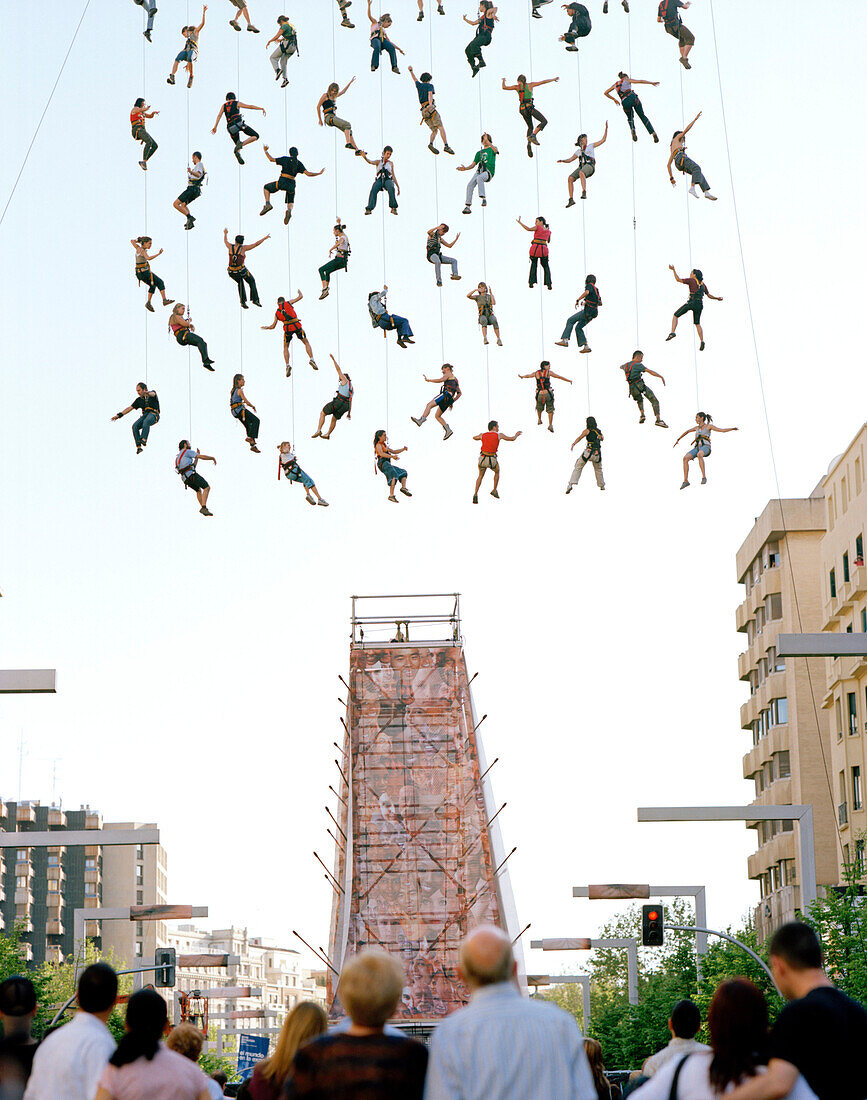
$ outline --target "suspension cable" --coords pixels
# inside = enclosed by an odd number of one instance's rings
[[[688,238],[688,250],[690,273],[693,268],[693,256],[691,226],[691,219],[689,203],[690,196],[688,187],[685,192],[686,219]],[[699,392],[699,380],[698,376],[695,326],[692,325],[692,340],[695,382],[696,404],[697,409],[701,407]],[[680,82],[682,117],[682,127],[686,127],[683,70],[681,66],[680,75]]]
[[[292,441],[297,447],[295,416],[295,388],[294,351],[294,339],[288,341],[287,352],[289,358],[290,376],[290,416],[292,428]],[[287,254],[287,275],[289,284],[287,302],[294,298],[291,272],[291,247],[290,234],[287,228],[286,236]],[[284,92],[283,100],[284,118],[284,146],[288,155],[289,143],[288,116],[287,98]]]
[[[484,280],[488,294],[492,296],[491,288],[488,283],[486,249],[486,207],[481,205],[482,225],[483,267]],[[492,416],[491,407],[490,358],[489,343],[484,343],[486,378],[487,411],[489,422]],[[478,83],[479,95],[479,125],[481,134],[485,132],[482,118],[483,114],[482,83],[480,79]],[[483,162],[480,158],[479,168],[482,168]]]
[[[543,290],[544,286],[544,276],[539,284],[540,333],[541,353],[544,357],[545,351],[544,300]],[[532,41],[532,0],[528,0],[528,6],[527,10],[528,24],[529,62],[530,82],[532,83],[534,76]],[[541,216],[540,178],[539,163],[539,157],[534,155],[536,181],[537,201],[537,216]],[[532,115],[530,120],[527,124],[528,128],[528,149],[530,149],[530,134],[532,130]]]
[[[191,318],[190,287],[190,229],[185,233],[186,273],[187,318]],[[187,341],[188,371],[188,400],[189,434],[190,441],[192,444],[192,371],[191,348]],[[186,121],[187,157],[191,156],[190,129],[190,97],[188,88],[186,98]],[[189,26],[189,0],[186,0],[186,21]]]
[[[145,313],[144,324],[144,357],[145,379],[146,386],[149,385],[149,359],[148,336],[148,319]],[[148,200],[147,171],[144,171],[144,186],[143,191],[144,207],[143,212],[144,232],[147,236],[148,216]],[[147,106],[146,83],[146,41],[143,36],[142,43],[142,93]],[[142,8],[142,22],[146,27],[147,19],[147,10]]]
[[[587,242],[585,212],[586,203],[581,202],[582,233],[583,267],[585,280],[587,273]],[[583,120],[581,90],[580,52],[576,52],[578,100],[579,131],[583,133]],[[587,402],[588,415],[590,413],[591,403],[590,370],[589,358],[585,363]],[[579,167],[580,165],[580,153],[579,155]]]
[[[635,299],[635,316],[636,348],[640,347],[639,308],[638,257],[637,234],[637,210],[635,164],[635,143],[634,139],[631,146],[633,220],[634,281]],[[631,19],[627,19],[627,56],[630,81],[632,77],[631,44]]]
[[[443,291],[442,287],[437,287],[438,293],[441,339],[441,358],[445,363],[444,336],[444,320]],[[436,221],[438,227],[440,223],[438,180],[438,157],[435,157],[434,166],[435,196]],[[430,71],[433,72],[435,68],[432,27],[434,22],[432,18],[428,20],[429,32]],[[431,145],[435,139],[436,133],[431,133]]]
[[[389,350],[386,330],[382,331],[386,335],[385,344],[385,400],[386,432],[388,432],[390,423],[389,412]],[[378,71],[380,87],[380,149],[384,148],[383,85],[382,50],[380,50]],[[385,215],[385,202],[380,205],[383,269],[383,286],[387,286],[387,277]],[[382,14],[380,2],[380,20]],[[380,196],[378,193],[377,202],[379,203]],[[396,188],[396,183],[392,186]]]

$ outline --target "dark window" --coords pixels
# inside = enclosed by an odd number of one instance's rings
[[[863,564],[863,542],[862,535],[859,534],[856,538],[855,545],[855,553],[856,557],[855,566]]]
[[[830,586],[830,594],[831,598],[835,598],[837,593],[836,588],[836,581],[835,570],[831,569],[829,576]]]
[[[856,694],[850,691],[847,695],[848,719],[849,733],[852,737],[858,733],[857,714],[857,707]]]
[[[848,582],[850,580],[849,563],[849,559],[848,552],[843,554],[843,576],[844,582]]]

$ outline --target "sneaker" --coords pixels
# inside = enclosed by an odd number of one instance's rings
[[[316,498],[312,497],[308,492],[305,496],[306,502],[312,506],[316,506]]]
[[[655,144],[659,142],[659,137],[657,133],[656,132],[652,132],[652,138]]]
[[[630,9],[629,8],[628,0],[622,0],[622,4],[623,8],[626,13],[629,13]]]
[[[398,336],[397,341],[398,346],[405,349],[407,345],[404,337]]]
[[[711,191],[707,191],[703,193],[705,198],[711,201],[717,201],[717,197],[710,192]]]
[[[354,29],[356,25],[350,22],[348,18],[344,17],[340,25],[348,29]]]
[[[684,481],[680,487],[681,490],[689,486],[690,483],[688,481]]]
[[[565,48],[567,52],[579,52],[577,47],[573,45],[567,45]]]
[[[697,198],[700,197],[693,183],[689,188],[689,193]]]
[[[249,307],[246,301],[245,302],[241,302],[241,308],[246,309],[250,308]]]
[[[454,155],[454,151],[448,144],[444,145],[444,152],[447,154]]]
[[[493,488],[490,495],[495,498],[499,500],[499,494],[497,490]]]
[[[309,364],[313,370],[317,370],[318,372],[318,367],[313,358],[309,358]]]
[[[202,366],[207,370],[213,372],[214,370],[213,364],[214,360],[204,360]]]
[[[458,274],[454,274],[450,276],[451,281],[460,281],[462,277]]]
[[[553,426],[548,426],[548,431],[552,433],[552,434],[554,433],[554,429]]]
[[[236,148],[234,151],[235,158],[240,165],[244,165],[245,163],[239,148]]]
[[[603,14],[607,14],[608,12],[608,0],[604,0],[603,7],[602,12],[603,10]]]
[[[569,495],[572,491],[573,487],[570,483],[570,485],[568,485],[565,491],[566,495]]]
[[[254,443],[252,443],[250,448],[252,453],[261,453],[259,448],[255,445],[255,441]]]
[[[138,454],[142,453],[143,448],[139,444],[136,448],[136,453]]]
[[[253,33],[260,33],[258,28],[251,24],[247,26],[247,31]]]
[[[331,290],[327,287],[322,290],[318,300],[323,300],[329,296],[330,291]]]
[[[703,339],[700,344],[699,351],[701,351],[705,350],[705,342]]]
[[[214,515],[206,506],[202,506],[200,509],[201,514],[210,517]]]
[[[404,495],[408,497],[412,497],[413,493],[406,488],[401,486],[400,491],[403,495]]]
[[[288,77],[284,77],[282,82],[281,84],[281,88],[286,88],[289,84],[289,82]]]
[[[676,337],[676,332],[671,332],[667,335],[666,340],[666,342],[670,341]]]
[[[591,349],[589,345],[586,344],[580,348],[579,351],[580,354],[586,354],[591,353]]]
[[[435,155],[439,155],[439,150],[434,146],[432,142],[428,145],[429,150]]]
[[[392,67],[392,72],[396,74],[400,75],[400,71],[399,67],[395,66]]]
[[[139,162],[140,167],[145,171],[147,171],[147,165],[146,161],[143,160]]]
[[[260,212],[260,216],[262,216],[273,209],[272,204],[267,201]]]
[[[173,299],[165,299],[162,303],[164,307],[174,303],[176,301]]]
[[[680,58],[680,62],[685,69],[691,69],[691,66],[687,58]]]
[[[172,85],[176,84],[175,83],[175,76],[170,74],[168,78],[167,79],[167,84]]]
[[[318,506],[324,506],[326,507],[330,505],[327,501],[320,497],[317,502]]]
[[[411,420],[420,428],[425,421],[426,417],[417,418],[411,415]]]
[[[291,364],[286,364],[285,372],[285,376],[288,378],[291,376],[292,370]]]
[[[151,302],[146,302],[145,304],[145,308],[149,311],[153,313],[155,312],[154,308]]]
[[[194,226],[195,222],[195,218],[191,215],[189,215],[186,221],[185,226],[185,230],[191,230]]]
[[[373,211],[372,209],[365,208],[365,212],[364,210],[365,215],[370,215],[374,212]]]
[[[573,197],[570,197],[566,205],[566,209],[568,209],[575,205],[575,201]]]
[[[279,80],[281,77],[281,73],[279,69],[275,69],[275,80]]]
[[[533,133],[532,135],[531,133],[529,140],[534,144],[538,146],[540,143],[535,133]]]
[[[472,499],[472,503],[474,504],[478,504],[478,497],[475,493]]]
[[[701,482],[702,485],[705,485],[707,482],[707,477],[705,476],[706,477],[702,477]]]
[[[643,412],[640,416],[638,423],[642,424],[645,422],[646,418]]]
[[[424,12],[420,11],[417,17],[417,21],[420,22],[424,20]]]
[[[191,89],[193,85],[193,77],[192,75],[188,78],[187,89]]]
[[[569,346],[569,341],[562,339],[554,342],[556,346],[567,347]]]
[[[438,280],[436,282],[437,287],[442,287],[442,281]]]
[[[450,426],[446,425],[445,430],[444,436],[444,440],[448,440],[454,433]]]
[[[528,139],[527,146],[527,153],[528,157],[532,159],[533,157],[532,145]]]
[[[288,225],[291,219],[292,215],[292,210],[287,209],[284,215],[284,225]]]
[[[661,418],[657,417],[655,421],[656,426],[663,428],[668,428],[668,425]]]
[[[487,202],[486,198],[482,198],[481,200],[481,204],[482,208],[487,206]]]
[[[637,142],[638,140],[637,134],[634,128],[631,130],[632,136],[633,142]]]
[[[151,30],[144,30],[143,35],[146,39],[148,42],[152,42],[151,34]]]
[[[471,212],[471,207],[469,206],[465,206],[462,212],[464,214],[470,214]]]
[[[262,304],[259,300],[253,299],[252,304],[257,307],[262,308]]]
[[[236,31],[240,32],[241,29],[238,23],[234,20],[230,20],[229,25]]]
[[[443,7],[442,4],[439,4],[437,10],[438,14],[442,15],[446,15]]]

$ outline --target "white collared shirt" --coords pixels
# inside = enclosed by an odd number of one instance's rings
[[[79,1010],[68,1024],[64,1025],[47,1037],[40,1045],[35,1054],[32,1071],[25,1094],[26,1100],[94,1100],[99,1080],[108,1061],[117,1046],[106,1025],[92,1014]]]
[[[710,1048],[695,1039],[687,1039],[674,1036],[663,1049],[645,1061],[642,1072],[649,1077],[656,1073],[672,1058],[699,1052],[707,1052]]]

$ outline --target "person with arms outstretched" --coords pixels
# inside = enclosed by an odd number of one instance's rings
[[[134,139],[143,145],[143,154],[139,164],[143,170],[147,171],[147,162],[159,146],[146,130],[145,120],[155,117],[160,111],[151,108],[146,103],[144,98],[140,97],[136,101],[130,113],[131,134]]]
[[[184,316],[184,303],[177,303],[172,310],[169,321],[169,327],[177,342],[181,347],[194,346],[199,350],[203,367],[209,371],[213,371],[213,360],[210,359],[206,342],[196,334],[190,316]]]
[[[486,64],[482,55],[482,48],[490,46],[495,23],[499,21],[497,13],[498,9],[487,0],[480,0],[478,17],[474,20],[470,20],[465,14],[462,19],[471,26],[476,27],[476,32],[474,37],[464,50],[474,78]]]
[[[216,458],[206,455],[192,447],[189,441],[182,439],[178,444],[179,452],[175,460],[175,471],[181,476],[185,489],[194,489],[199,504],[201,514],[208,516],[214,515],[207,507],[207,503],[210,491],[210,485],[197,471],[197,461],[210,461],[216,465]]]
[[[683,489],[689,486],[689,463],[697,458],[701,473],[701,485],[707,483],[705,460],[711,453],[711,432],[718,432],[725,433],[738,430],[738,427],[720,428],[713,424],[711,415],[704,412],[697,412],[695,419],[695,426],[688,428],[678,436],[673,445],[675,448],[684,436],[694,431],[693,446],[683,457],[683,482],[680,488]]]
[[[538,370],[528,374],[518,374],[519,379],[534,379],[536,384],[535,407],[537,414],[537,425],[542,426],[542,414],[544,410],[547,414],[549,432],[553,433],[554,401],[554,393],[551,379],[557,379],[572,384],[572,380],[556,373],[551,370],[549,361],[542,361]]]
[[[319,274],[322,284],[322,289],[320,295],[320,300],[325,299],[330,292],[330,276],[338,270],[348,270],[348,261],[351,251],[349,240],[345,232],[346,226],[338,220],[337,224],[333,227],[334,243],[329,251],[329,260],[319,268]]]
[[[136,5],[142,7],[147,17],[147,25],[143,33],[148,42],[153,42],[151,37],[155,16],[158,10],[156,0],[132,0]]]
[[[394,465],[391,460],[407,450],[407,446],[392,448],[388,443],[386,430],[379,429],[375,434],[373,442],[376,468],[386,477],[389,491],[388,500],[392,502],[398,503],[394,490],[399,481],[401,493],[409,497],[413,495],[406,487],[407,471]]]
[[[458,281],[461,277],[458,271],[458,263],[456,259],[442,254],[442,247],[452,248],[460,237],[460,232],[456,233],[453,241],[449,242],[444,239],[449,230],[448,223],[440,223],[439,225],[429,230],[427,234],[426,251],[426,258],[428,262],[434,264],[436,272],[436,286],[442,286],[441,268],[444,263],[451,267],[451,280]]]
[[[203,5],[202,18],[198,26],[191,25],[183,27],[181,32],[184,39],[184,47],[175,60],[170,74],[166,82],[171,85],[175,85],[175,78],[179,65],[183,63],[188,74],[187,88],[191,88],[193,83],[194,75],[193,65],[198,55],[198,40],[206,20],[207,5]]]
[[[277,81],[282,78],[281,87],[286,88],[289,83],[287,72],[288,61],[292,55],[299,53],[296,29],[286,15],[280,15],[277,20],[278,28],[274,36],[265,43],[266,48],[272,44],[277,43],[276,47],[269,57]]]
[[[285,194],[286,210],[284,216],[284,224],[288,224],[291,219],[294,206],[296,187],[296,176],[302,175],[312,178],[323,175],[325,169],[314,172],[307,170],[305,166],[298,158],[298,149],[294,146],[290,148],[288,156],[273,158],[269,151],[269,146],[263,144],[263,151],[268,160],[278,165],[280,172],[279,180],[265,185],[263,191],[265,203],[260,213],[260,217],[266,214],[273,208],[270,199],[271,195],[281,192]]]
[[[397,216],[398,210],[397,197],[400,193],[400,187],[396,175],[392,158],[394,149],[388,145],[384,147],[380,160],[373,160],[367,157],[366,153],[362,153],[363,158],[367,163],[376,168],[375,179],[371,189],[365,210],[366,215],[372,214],[377,204],[379,194],[385,189],[388,196],[389,207],[392,214]]]
[[[444,440],[449,439],[454,432],[443,418],[443,413],[447,412],[461,396],[460,386],[451,364],[445,363],[442,367],[442,374],[440,378],[434,379],[423,376],[425,381],[431,384],[441,385],[440,394],[428,402],[420,417],[411,417],[412,421],[420,428],[425,422],[433,410],[435,418],[444,431]]]
[[[237,98],[234,92],[227,92],[224,104],[220,108],[214,125],[211,132],[215,134],[221,117],[225,115],[227,131],[233,142],[234,148],[234,154],[239,164],[245,163],[240,151],[247,145],[259,139],[259,134],[247,124],[241,113],[241,109],[261,111],[264,118],[266,114],[265,108],[241,102]],[[241,134],[247,135],[245,140],[241,140]]]
[[[294,298],[288,301],[283,297],[278,297],[275,318],[269,326],[260,326],[264,330],[273,330],[279,322],[283,324],[283,353],[287,379],[291,375],[290,344],[293,338],[299,339],[305,348],[311,366],[314,370],[318,370],[309,341],[294,307],[304,297],[300,289]]]
[[[480,282],[477,288],[467,294],[467,298],[475,302],[478,310],[478,323],[482,330],[483,344],[488,345],[487,331],[488,327],[492,327],[496,337],[498,346],[502,346],[498,321],[493,309],[496,304],[496,300],[491,287],[484,282]]]
[[[664,387],[665,381],[663,376],[643,364],[643,351],[635,350],[632,360],[620,367],[624,372],[628,386],[629,396],[637,403],[640,414],[638,424],[645,423],[644,400],[646,396],[654,412],[656,426],[666,428],[669,426],[660,418],[660,408],[658,400],[643,380],[643,374],[647,373],[660,379]]]
[[[622,70],[618,75],[618,80],[605,91],[604,95],[615,103],[619,102],[626,116],[630,129],[633,141],[638,142],[634,116],[637,114],[648,132],[657,144],[659,139],[652,124],[645,114],[642,104],[634,90],[633,85],[642,84],[658,87],[660,82],[648,81],[630,77]],[[616,90],[618,99],[613,94]]]
[[[582,440],[586,440],[585,446],[575,463],[565,491],[567,496],[579,481],[585,465],[590,462],[593,466],[598,488],[604,491],[605,485],[601,462],[601,443],[604,437],[593,416],[587,416],[586,421],[586,427],[573,443],[570,450],[574,449]]]
[[[430,72],[422,72],[420,79],[416,78],[412,66],[408,66],[408,73],[414,83],[419,100],[422,118],[422,122],[427,125],[431,133],[428,149],[438,156],[439,151],[434,144],[438,133],[443,141],[444,152],[454,155],[454,150],[449,146],[444,126],[439,112],[436,107],[434,98],[435,90]]]
[[[474,191],[478,187],[482,208],[487,205],[485,184],[493,178],[496,168],[496,160],[499,150],[493,145],[490,133],[482,133],[481,138],[481,147],[474,157],[472,163],[457,167],[457,171],[473,171],[473,175],[468,184],[466,192],[466,200],[462,214],[470,214],[472,205]]]
[[[189,204],[200,197],[202,188],[206,174],[202,161],[202,154],[198,151],[192,152],[191,163],[187,169],[188,180],[187,186],[173,203],[173,207],[181,213],[186,219],[185,230],[191,230],[194,226],[196,219],[189,211]]]
[[[499,499],[498,487],[500,472],[498,457],[498,449],[501,441],[514,441],[523,434],[520,430],[511,436],[500,432],[497,420],[491,420],[488,424],[488,430],[473,437],[474,441],[481,441],[481,450],[478,461],[478,473],[473,496],[473,503],[478,504],[478,493],[484,477],[488,469],[492,470],[494,478],[491,494],[494,498]]]
[[[381,291],[371,292],[368,296],[368,308],[373,327],[382,329],[384,338],[386,338],[387,331],[396,330],[398,347],[404,348],[409,344],[415,344],[411,327],[408,320],[404,317],[388,312],[386,297],[388,290],[387,284]]]
[[[557,163],[568,164],[578,159],[579,163],[577,168],[570,174],[567,180],[568,196],[567,209],[575,205],[574,192],[574,184],[576,180],[580,180],[582,190],[581,199],[586,199],[586,188],[587,180],[595,173],[596,161],[596,149],[607,140],[608,122],[606,119],[603,136],[597,141],[589,144],[586,134],[580,134],[576,143],[578,151],[569,158],[565,159],[559,159]]]
[[[307,502],[312,505],[328,506],[328,502],[322,497],[312,478],[298,464],[296,455],[291,442],[285,441],[279,445],[278,468],[278,482],[281,475],[285,476],[288,483],[299,483],[304,487]]]
[[[697,185],[701,190],[705,198],[712,201],[716,201],[716,196],[711,193],[710,186],[698,164],[686,155],[686,134],[698,120],[703,112],[699,111],[693,120],[681,131],[675,131],[670,144],[670,155],[667,165],[667,169],[672,186],[677,186],[672,171],[672,165],[681,172],[690,176],[691,182],[689,192],[695,197],[700,197],[696,189]]]
[[[660,0],[658,11],[657,21],[664,24],[665,31],[677,39],[679,46],[679,60],[684,69],[692,69],[688,59],[689,54],[695,42],[695,36],[683,23],[678,9],[689,9],[691,0]]]
[[[150,256],[149,251],[153,243],[149,236],[141,236],[130,241],[135,251],[135,273],[137,281],[145,284],[149,288],[145,308],[151,312],[155,312],[151,302],[155,290],[160,292],[163,306],[171,304],[175,301],[166,297],[164,281],[151,270],[149,263],[163,253],[162,249]]]
[[[525,74],[520,74],[515,85],[508,85],[502,77],[502,90],[517,92],[519,102],[519,112],[526,125],[527,131],[527,153],[529,157],[533,157],[532,144],[539,145],[537,135],[548,125],[548,120],[534,105],[534,89],[552,82],[559,82],[559,77],[550,78],[528,82]]]
[[[130,405],[113,416],[111,420],[116,421],[134,410],[139,411],[141,415],[132,423],[132,432],[136,448],[136,453],[140,454],[147,444],[150,430],[159,420],[160,414],[160,406],[158,396],[155,390],[150,390],[145,382],[139,382],[136,387],[137,396]]]
[[[330,439],[338,421],[346,414],[347,420],[351,419],[351,411],[354,389],[350,376],[342,371],[332,353],[330,357],[338,376],[338,388],[333,398],[321,410],[317,429],[312,438]],[[327,416],[331,416],[331,422],[327,432],[322,431]]]
[[[575,305],[578,312],[569,317],[560,340],[555,342],[559,346],[568,347],[574,329],[581,353],[590,353],[591,349],[586,339],[584,328],[589,322],[597,317],[599,308],[602,304],[601,295],[597,288],[595,275],[588,275],[585,280],[585,290],[576,301]]]
[[[250,298],[254,305],[261,306],[255,280],[246,267],[246,253],[256,248],[270,238],[270,234],[250,244],[245,244],[245,238],[242,234],[235,237],[234,243],[230,243],[228,236],[228,229],[224,227],[224,243],[229,253],[228,275],[237,284],[241,308],[248,308],[247,304],[245,286],[249,288]]]
[[[700,342],[699,351],[705,350],[705,341],[700,320],[703,308],[703,300],[705,296],[711,300],[722,301],[723,297],[712,295],[704,283],[701,269],[694,268],[686,279],[679,277],[674,266],[668,265],[676,280],[688,287],[688,301],[676,310],[672,318],[671,330],[665,341],[675,338],[678,320],[688,312],[692,312],[694,325],[698,334]]]
[[[363,151],[359,149],[352,134],[352,127],[350,122],[337,116],[336,111],[336,100],[345,94],[355,81],[354,75],[347,85],[341,90],[337,82],[332,82],[318,102],[316,108],[318,124],[341,130],[345,138],[345,148],[353,150],[356,156],[364,156]]]
[[[244,374],[235,374],[230,393],[230,409],[231,415],[242,423],[246,432],[246,441],[250,446],[251,452],[260,453],[256,443],[259,433],[260,421],[255,412],[255,407],[247,398],[244,391],[245,379]]]
[[[591,33],[592,25],[588,9],[583,3],[574,2],[562,5],[570,18],[570,23],[569,27],[559,40],[564,41],[568,52],[578,52],[578,48],[575,44],[576,40],[587,36]]]
[[[519,216],[516,220],[521,228],[534,234],[529,253],[530,258],[529,287],[534,288],[536,284],[538,264],[541,264],[545,286],[551,291],[552,283],[549,265],[549,245],[551,237],[551,230],[545,218],[539,215],[532,226],[525,224]]]
[[[370,34],[370,43],[372,51],[371,71],[377,71],[380,64],[380,57],[383,50],[387,53],[391,61],[392,72],[399,74],[396,53],[405,53],[402,49],[392,42],[387,32],[392,25],[392,16],[388,13],[383,13],[378,19],[372,15],[371,0],[367,0],[367,14],[371,25]]]

